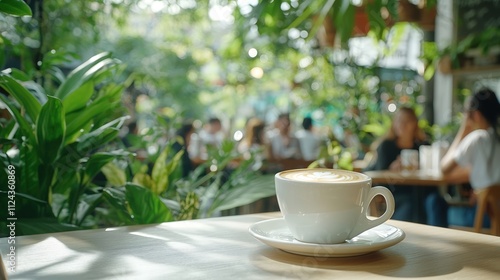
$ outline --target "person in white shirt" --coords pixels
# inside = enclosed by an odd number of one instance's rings
[[[191,154],[205,160],[209,157],[207,153],[209,147],[220,147],[225,137],[222,127],[221,120],[217,118],[213,117],[208,120],[207,124],[197,133],[192,135],[192,150],[190,150]]]
[[[316,160],[319,154],[319,150],[321,145],[321,140],[316,135],[313,131],[313,123],[311,117],[304,117],[302,124],[303,129],[297,131],[296,136],[298,138],[303,159],[309,161]]]
[[[474,189],[481,189],[500,183],[500,104],[496,95],[491,89],[482,89],[473,94],[466,106],[466,117],[449,149],[443,158],[441,164],[441,169],[443,174],[448,181],[458,183],[469,182]]]
[[[485,88],[474,93],[465,105],[465,118],[453,142],[441,161],[441,171],[446,181],[457,184],[470,183],[471,187],[475,190],[486,188],[500,183],[500,104],[496,95],[491,89]],[[459,209],[455,207],[451,207],[443,213],[449,217],[438,217],[438,219],[444,219],[451,224],[459,223],[459,225],[470,226],[473,224],[475,209],[470,210],[466,209]],[[446,203],[441,197],[435,197],[431,200],[426,201],[426,208],[432,207],[447,208]],[[471,203],[474,203],[474,194],[470,197]]]

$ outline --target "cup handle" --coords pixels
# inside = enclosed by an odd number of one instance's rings
[[[394,212],[395,204],[394,198],[390,190],[384,187],[380,186],[376,186],[371,188],[367,197],[367,203],[365,209],[363,210],[356,226],[351,232],[347,239],[350,239],[369,229],[379,225],[385,222],[391,218]],[[376,195],[382,195],[386,202],[386,210],[383,215],[377,218],[372,220],[368,218],[369,205],[373,199]]]

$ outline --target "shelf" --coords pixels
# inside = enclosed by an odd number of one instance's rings
[[[472,66],[464,68],[458,69],[453,69],[450,74],[457,77],[466,77],[483,76],[487,77],[491,76],[500,77],[500,65],[496,64],[497,65],[479,66]]]

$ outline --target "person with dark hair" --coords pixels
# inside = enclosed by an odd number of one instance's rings
[[[198,153],[191,156],[202,158],[206,160],[208,156],[208,148],[219,148],[222,144],[225,138],[224,131],[223,133],[222,123],[220,119],[216,117],[211,117],[201,130],[197,134],[192,136],[197,140],[192,144],[198,147],[193,147]]]
[[[268,136],[268,140],[269,158],[273,160],[292,159],[299,159],[302,157],[300,149],[300,145],[298,140],[291,132],[291,124],[290,117],[288,113],[281,113],[275,123],[275,128]]]
[[[465,118],[456,136],[449,149],[441,161],[441,169],[443,174],[449,181],[458,182],[470,182],[473,189],[479,189],[488,187],[492,185],[500,183],[500,105],[496,95],[491,89],[483,89],[476,92],[468,101],[465,107]]]
[[[403,149],[411,149],[418,150],[419,146],[426,143],[426,136],[418,125],[418,118],[414,110],[408,107],[401,107],[396,113],[393,119],[392,124],[387,134],[374,144],[372,145],[375,152],[375,159],[367,170],[384,170],[389,169],[396,170],[400,170],[401,168],[400,154]]]
[[[177,153],[182,150],[183,152],[181,159],[181,165],[180,165],[182,172],[182,177],[187,177],[191,171],[196,167],[189,155],[188,149],[190,142],[191,136],[194,132],[194,128],[192,122],[184,122],[181,127],[177,129],[175,142],[173,143],[172,148],[175,153]]]
[[[409,149],[418,150],[420,146],[426,144],[425,135],[418,125],[418,118],[414,110],[408,107],[401,107],[395,114],[391,127],[386,136],[374,144],[376,151],[374,161],[363,171],[376,170],[393,170],[398,171],[402,170],[400,154],[403,149]],[[425,223],[427,218],[424,207],[424,202],[430,189],[426,190],[413,186],[393,186],[389,185],[388,187],[393,193],[396,203],[395,211],[392,217],[394,219],[407,221],[420,222]]]
[[[300,149],[302,154],[303,159],[308,161],[315,160],[318,158],[320,146],[321,146],[321,141],[319,137],[317,137],[313,131],[313,121],[311,117],[304,117],[302,124],[303,129],[297,131],[296,136],[299,141],[300,145]]]
[[[480,190],[500,183],[500,104],[497,96],[491,89],[483,88],[472,95],[465,105],[465,117],[457,134],[449,149],[442,159],[441,164],[441,170],[446,180],[451,183],[470,183],[473,190]],[[473,220],[470,219],[465,223],[472,226]],[[463,215],[472,218],[475,215]]]

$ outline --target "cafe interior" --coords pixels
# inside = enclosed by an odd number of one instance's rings
[[[18,165],[25,158],[2,151],[6,187],[1,189],[3,218],[0,240],[0,279],[388,279],[499,279],[500,273],[500,41],[499,0],[396,0],[399,19],[382,17],[386,25],[396,26],[403,21],[411,24],[394,30],[383,43],[373,40],[373,18],[362,9],[366,5],[374,10],[387,1],[303,1],[235,1],[258,7],[262,16],[273,7],[285,11],[287,7],[302,7],[303,18],[312,16],[314,6],[319,10],[320,25],[314,25],[317,48],[331,50],[332,64],[351,56],[357,65],[374,65],[383,88],[375,93],[378,106],[375,125],[354,122],[365,99],[358,98],[334,126],[324,121],[324,114],[339,115],[335,108],[322,112],[301,108],[301,103],[275,102],[278,109],[258,111],[239,128],[222,117],[187,123],[173,133],[173,145],[150,162],[150,175],[142,173],[121,185],[99,188],[98,174],[110,181],[108,175],[132,168],[124,165],[107,165],[119,152],[102,153],[99,157],[72,160],[86,165],[72,175],[82,181],[67,190],[69,207],[84,194],[90,194],[74,205],[74,220],[65,206],[56,209],[52,201],[64,198],[57,181],[73,183],[55,158],[47,165],[48,152],[40,151],[41,163],[38,171],[56,174],[50,180],[50,199],[46,201],[22,191],[27,165]],[[58,103],[50,103],[59,96],[62,106],[72,107],[58,93],[42,102],[22,96],[34,91],[22,91],[23,79],[5,69],[0,76],[2,119],[18,121],[10,126],[2,124],[2,129],[29,130],[44,122],[52,126],[46,130],[39,129],[31,138],[43,148],[42,137],[57,136]],[[348,35],[348,51],[341,47],[344,34],[338,26],[349,22],[328,22],[327,8],[351,14],[356,19]],[[24,199],[32,199],[35,211],[49,205],[54,216],[26,220],[21,216]],[[110,62],[104,57],[89,59],[83,78],[96,74],[90,71]],[[91,218],[108,217],[126,217],[118,223],[85,226]],[[1,147],[19,147],[15,132],[2,138]],[[123,157],[147,158],[153,146],[132,151]],[[124,119],[100,130],[102,137],[110,137],[107,128],[119,132]],[[69,148],[79,152],[87,136],[81,134]],[[174,180],[178,175],[177,194],[160,186]],[[380,44],[397,45],[389,52],[380,56]],[[417,80],[422,93],[418,99],[413,96],[413,82]],[[235,142],[226,150],[219,137]],[[245,116],[249,104],[244,104],[236,112]],[[235,151],[240,156],[226,160],[223,156]],[[97,165],[95,182],[87,176]],[[398,100],[383,91],[399,91]],[[340,65],[334,74],[342,78],[344,71]],[[291,95],[286,93],[275,100],[289,100]],[[17,110],[15,105],[39,103]],[[60,218],[59,223],[46,227],[47,222]],[[29,110],[38,110],[40,117],[32,117]],[[53,152],[57,154],[68,152],[66,148]],[[115,208],[98,208],[109,203]],[[146,127],[149,122],[133,124]]]

